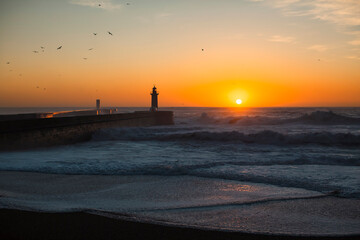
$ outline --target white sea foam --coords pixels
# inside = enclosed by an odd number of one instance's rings
[[[151,141],[149,140],[168,141],[184,140],[189,141],[209,141],[232,142],[236,142],[260,144],[281,145],[295,144],[299,145],[304,144],[318,144],[327,145],[360,146],[360,135],[357,135],[349,133],[314,132],[310,133],[286,134],[268,130],[262,131],[256,133],[246,134],[236,131],[230,131],[220,132],[216,131],[212,132],[208,131],[200,131],[200,129],[188,128],[173,128],[169,129],[149,128],[118,128],[116,129],[106,129],[100,130],[93,135],[93,140],[99,141],[110,140]]]

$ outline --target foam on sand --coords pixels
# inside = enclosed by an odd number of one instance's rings
[[[195,177],[185,176],[116,176],[64,175],[18,172],[0,172],[0,208],[53,212],[77,212],[82,211],[100,214],[106,213],[108,217],[118,218],[124,216],[143,222],[195,228],[256,233],[313,236],[340,236],[360,234],[360,199],[346,199],[297,188],[289,188],[243,182]]]

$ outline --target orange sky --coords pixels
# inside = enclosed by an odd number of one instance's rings
[[[243,107],[312,106],[360,106],[360,33],[357,29],[360,24],[360,4],[355,1],[329,1],[327,5],[322,0],[315,4],[304,2],[311,11],[307,12],[294,3],[279,0],[263,1],[211,1],[185,1],[173,2],[137,0],[125,7],[117,1],[102,1],[101,9],[92,0],[56,1],[35,0],[31,2],[16,0],[0,3],[0,107],[71,106],[95,106],[95,99],[100,98],[103,106],[150,106],[150,91],[154,83],[159,88],[159,106],[183,106],[226,107],[237,106],[236,99],[243,99]],[[339,15],[337,9],[341,9],[347,13]]]

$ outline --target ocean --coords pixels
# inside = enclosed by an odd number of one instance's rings
[[[174,126],[134,127],[102,129],[94,133],[90,141],[77,144],[22,151],[0,152],[0,171],[17,184],[11,185],[0,181],[0,195],[8,198],[0,198],[1,207],[65,212],[82,209],[130,216],[140,221],[156,221],[176,225],[256,232],[302,234],[360,234],[360,208],[349,202],[360,200],[360,108],[162,108],[174,112],[175,122]],[[18,109],[0,108],[0,114],[69,110],[60,108],[34,109]],[[318,210],[317,200],[331,196],[342,202],[335,207]],[[311,201],[311,203],[300,209],[289,208],[288,200]],[[117,108],[121,112],[131,112],[148,108]],[[342,214],[350,209],[355,216],[346,219]],[[290,228],[287,223],[296,219],[302,223]],[[23,172],[21,179],[11,176],[13,172]],[[44,174],[49,174],[50,178],[43,178]],[[247,220],[240,221],[246,214]]]

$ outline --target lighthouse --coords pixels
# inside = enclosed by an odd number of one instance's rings
[[[158,92],[157,94],[156,87],[154,86],[151,93],[150,92],[151,98],[151,106],[150,111],[153,112],[157,111],[158,109],[158,97],[159,93]]]

